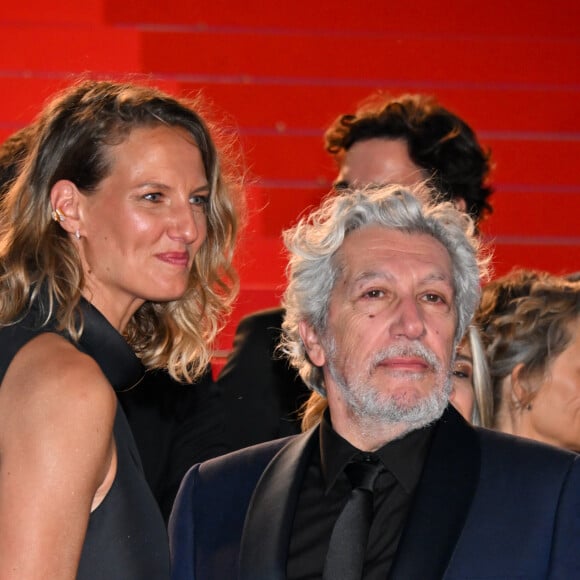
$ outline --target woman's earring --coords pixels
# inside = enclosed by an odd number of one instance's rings
[[[58,207],[51,212],[51,216],[54,221],[59,223],[64,221],[65,217],[61,210]]]
[[[77,229],[74,234],[76,239],[79,240],[80,240],[81,236],[80,231]]]

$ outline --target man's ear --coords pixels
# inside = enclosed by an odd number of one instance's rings
[[[53,186],[51,190],[50,197],[53,213],[62,228],[69,233],[74,234],[78,231],[80,227],[79,196],[81,195],[74,183],[68,180],[59,180]]]
[[[312,363],[318,367],[322,367],[326,361],[325,351],[321,343],[319,335],[310,324],[304,321],[299,321],[299,332],[309,358]]]

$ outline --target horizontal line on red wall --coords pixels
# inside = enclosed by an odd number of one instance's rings
[[[117,22],[112,26],[145,32],[177,33],[182,34],[228,34],[269,37],[294,36],[315,37],[323,41],[325,36],[331,39],[339,38],[346,42],[351,39],[357,39],[409,41],[423,40],[436,41],[453,39],[454,41],[467,42],[473,41],[480,42],[485,41],[492,42],[496,41],[507,42],[529,41],[530,33],[512,34],[472,34],[440,32],[419,33],[415,32],[410,33],[397,30],[386,31],[382,30],[363,29],[359,30],[328,28],[324,27],[316,28],[273,26],[266,27],[262,26],[208,25],[202,22],[189,24],[175,23]],[[535,37],[534,42],[545,43],[577,42],[578,38],[574,35],[566,36],[551,34]]]
[[[137,71],[137,83],[141,74],[150,81],[220,85],[229,84],[291,86],[370,88],[374,92],[379,87],[405,85],[409,91],[424,92],[438,90],[484,90],[488,91],[503,90],[559,92],[557,91],[580,92],[580,84],[519,82],[485,81],[480,82],[474,81],[441,80],[437,81],[414,79],[382,78],[378,77],[369,79],[353,78],[271,76],[264,76],[228,74],[192,74],[152,72],[150,76]],[[11,78],[67,80],[73,79],[83,72],[78,70],[62,70],[40,69],[36,67],[28,70],[4,68],[0,68],[0,77]],[[98,71],[98,73],[91,72],[92,78],[123,78],[123,74],[118,71]]]
[[[580,92],[580,84],[512,82],[442,80],[385,78],[355,78],[276,76],[233,74],[185,73],[154,72],[150,74],[137,71],[132,73],[139,82],[139,74],[150,82],[163,81],[208,85],[239,84],[246,86],[253,85],[331,87],[371,87],[373,92],[382,87],[397,86],[405,86],[407,91],[438,90],[480,90],[551,91]],[[72,80],[79,71],[39,69],[24,70],[20,69],[0,68],[0,78],[27,79]],[[108,73],[100,71],[90,74],[93,78],[106,77]],[[120,72],[111,72],[109,76],[120,77]]]
[[[580,194],[580,185],[539,184],[527,183],[512,183],[491,181],[495,190],[501,190],[502,194],[507,193],[519,194],[542,193],[564,195],[572,194],[570,195]],[[320,190],[320,188],[329,187],[332,185],[332,180],[318,180],[314,179],[310,180],[290,179],[275,179],[267,178],[263,179],[257,178],[253,181],[252,186],[267,189],[313,189]]]
[[[553,132],[513,131],[504,131],[482,130],[478,132],[479,139],[495,139],[501,141],[509,140],[532,141],[580,141],[580,132]],[[238,132],[242,135],[253,136],[268,136],[277,135],[300,136],[308,136],[321,137],[321,131],[319,127],[311,128],[306,127],[300,128],[280,128],[264,126],[265,127],[240,127]]]
[[[573,142],[580,141],[580,132],[557,132],[510,131],[480,130],[478,134],[479,139],[483,140],[488,139],[494,139],[500,141],[527,141],[550,142],[560,141],[565,142]],[[263,127],[239,127],[239,134],[247,136],[293,136],[318,137],[322,138],[322,130],[318,127],[311,128],[305,127],[299,128],[273,127],[265,126]],[[0,121],[0,129],[17,129],[23,126],[23,123]]]
[[[519,42],[492,40],[457,41],[452,38],[433,40],[422,38],[411,40],[403,38],[378,40],[361,37],[345,46],[303,34],[285,37],[271,36],[267,38],[249,35],[196,33],[188,34],[157,32],[142,32],[140,36],[141,61],[144,67],[156,74],[189,74],[194,70],[199,74],[211,75],[216,74],[269,78],[274,79],[286,76],[313,79],[357,78],[364,81],[388,78],[412,80],[425,79],[445,83],[451,81],[476,85],[495,86],[502,83],[507,87],[521,82],[527,86],[547,85],[567,86],[580,84],[580,72],[577,68],[577,54],[580,44],[575,41],[536,42],[533,36]]]
[[[560,194],[564,195],[569,194],[580,194],[580,185],[538,184],[518,184],[502,182],[493,182],[494,189],[501,189],[502,193],[511,193],[518,194],[537,193]]]
[[[259,179],[258,177],[252,185],[265,189],[311,189],[320,190],[321,187],[330,187],[332,183],[331,180],[323,181],[325,180],[311,180],[289,179]]]
[[[494,165],[492,180],[496,183],[524,183],[566,186],[576,186],[580,184],[580,175],[576,168],[580,153],[580,141],[564,142],[550,142],[549,146],[539,141],[507,141],[489,139],[483,145],[491,148]],[[312,136],[270,135],[244,136],[241,143],[253,173],[263,178],[278,179],[290,179],[298,177],[304,179],[334,178],[336,171],[333,161],[323,149],[321,138]],[[299,166],[294,161],[298,157],[300,161]]]
[[[476,81],[403,79],[383,77],[365,78],[350,78],[275,76],[232,74],[178,73],[154,72],[151,80],[168,81],[182,83],[229,85],[229,84],[256,85],[343,87],[370,87],[373,91],[380,87],[403,85],[414,91],[454,90],[476,90],[480,91],[493,90],[538,91],[565,91],[580,92],[580,83],[550,83],[487,81]],[[13,78],[21,77],[28,79],[70,79],[79,74],[79,70],[55,70],[34,68],[29,70],[0,68],[0,77]],[[119,76],[119,72],[115,71],[110,73],[99,71],[99,76]]]
[[[521,131],[489,131],[483,130],[478,132],[478,137],[481,139],[493,139],[501,141],[509,140],[532,141],[543,141],[547,142],[552,141],[580,141],[580,133],[576,132],[543,132]]]
[[[464,117],[481,137],[481,132],[492,135],[496,133],[564,134],[578,134],[580,130],[580,116],[575,114],[580,100],[580,92],[571,90],[549,91],[479,89],[475,90],[451,89],[421,90],[405,85],[374,86],[370,89],[363,87],[344,86],[339,90],[329,90],[324,86],[301,85],[289,86],[266,84],[260,85],[241,82],[230,84],[210,84],[179,82],[144,76],[142,80],[183,96],[202,94],[210,110],[219,121],[250,130],[267,127],[276,134],[292,136],[295,132],[314,131],[321,145],[323,131],[339,113],[350,112],[366,97],[381,91],[385,98],[411,92],[422,92],[436,96],[442,104]],[[13,75],[0,74],[0,92],[2,96],[1,121],[15,121],[22,124],[36,114],[44,101],[54,90],[62,88],[71,82],[71,76],[63,74],[39,75],[33,71],[28,77],[21,70]]]
[[[536,246],[580,246],[580,237],[541,236],[523,236],[497,235],[499,236],[486,238],[488,237],[484,236],[484,240],[488,243],[509,245]]]
[[[282,4],[260,0],[247,0],[241,3],[228,0],[214,0],[210,2],[193,2],[189,0],[173,0],[160,10],[158,2],[138,0],[104,0],[104,13],[108,22],[132,25],[139,23],[162,25],[186,25],[207,29],[219,27],[256,28],[256,22],[263,28],[273,29],[326,30],[344,30],[350,32],[396,32],[400,34],[429,35],[435,33],[448,36],[463,35],[468,31],[479,36],[516,36],[529,34],[531,30],[539,37],[567,37],[575,34],[580,13],[575,0],[560,0],[552,6],[536,0],[509,2],[503,0],[489,0],[477,3],[458,0],[442,3],[425,0],[394,3],[383,0],[363,0],[352,6],[327,0],[302,0]]]
[[[552,83],[491,81],[493,80],[479,81],[437,80],[375,77],[371,78],[333,77],[323,77],[317,76],[307,77],[285,76],[274,76],[247,74],[212,74],[202,73],[198,74],[154,72],[155,78],[177,82],[212,84],[240,84],[292,86],[357,87],[372,87],[406,85],[411,90],[462,89],[506,90],[537,91],[580,91],[580,84],[574,83]]]

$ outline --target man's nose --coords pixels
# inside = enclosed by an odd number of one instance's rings
[[[400,299],[396,311],[395,319],[392,326],[392,333],[396,336],[403,336],[411,340],[414,340],[422,337],[425,331],[425,326],[423,317],[423,313],[420,306],[414,297],[405,297]]]

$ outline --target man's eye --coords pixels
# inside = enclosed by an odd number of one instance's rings
[[[370,298],[379,298],[383,296],[384,296],[384,292],[382,290],[374,289],[366,292],[365,292],[364,296]]]
[[[149,193],[148,193],[143,196],[146,200],[150,201],[157,202],[161,200],[162,194],[158,192],[151,192]]]
[[[425,301],[436,304],[437,303],[446,303],[446,302],[443,297],[437,294],[432,293],[428,293],[424,295],[424,297]]]

